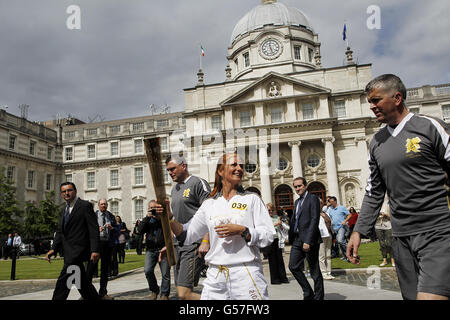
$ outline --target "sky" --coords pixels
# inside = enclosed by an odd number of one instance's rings
[[[171,112],[185,111],[184,89],[195,87],[202,45],[206,54],[202,61],[206,84],[219,83],[225,80],[226,57],[232,31],[237,22],[250,10],[260,4],[261,0],[16,0],[0,0],[0,108],[20,116],[19,104],[29,104],[28,119],[34,121],[50,120],[70,115],[86,122],[112,120],[151,115],[150,105],[169,106]],[[400,76],[408,88],[435,84],[450,83],[450,20],[447,15],[450,5],[448,0],[415,1],[411,0],[315,0],[285,0],[277,2],[300,9],[308,18],[321,43],[322,66],[326,68],[340,66],[344,64],[346,43],[342,38],[343,24],[347,24],[347,34],[354,58],[360,64],[372,63],[373,76],[385,73],[394,73]],[[372,21],[373,11],[367,12],[370,5],[377,5],[380,10],[380,29],[368,29],[367,20]],[[73,22],[73,11],[66,12],[72,4],[80,8],[80,29],[68,29],[67,20]]]

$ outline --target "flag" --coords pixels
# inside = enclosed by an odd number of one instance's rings
[[[201,46],[200,45],[201,49],[201,52],[202,56],[205,56],[205,51],[203,47]]]
[[[343,33],[343,40],[345,41],[347,37],[346,34],[347,31],[346,24],[344,24]]]

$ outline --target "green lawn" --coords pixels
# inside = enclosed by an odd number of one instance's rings
[[[358,251],[358,255],[359,255],[361,259],[359,265],[352,264],[344,261],[339,258],[332,259],[332,269],[345,269],[362,268],[366,268],[373,265],[378,266],[383,261],[382,257],[381,252],[379,248],[379,242],[379,241],[362,244],[361,245]],[[390,260],[388,256],[388,260],[389,264],[385,267],[391,267]]]
[[[58,258],[49,263],[45,260],[42,260],[45,256],[41,254],[40,259],[28,259],[28,257],[22,257],[16,261],[16,280],[35,279],[55,279],[58,277],[63,265],[63,260]],[[127,254],[125,258],[125,264],[119,264],[119,273],[145,266],[144,265],[145,255]],[[0,280],[10,280],[12,262],[10,259],[6,260],[0,259]],[[129,252],[135,252],[135,250],[130,250]]]

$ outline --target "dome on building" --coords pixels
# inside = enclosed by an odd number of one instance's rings
[[[296,8],[290,7],[272,0],[266,0],[261,4],[254,8],[245,15],[236,25],[232,33],[231,40],[231,45],[235,39],[244,34],[262,28],[267,25],[280,26],[291,26],[304,27],[312,31],[313,30],[305,14]]]

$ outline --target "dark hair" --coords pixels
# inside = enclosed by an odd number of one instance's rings
[[[355,207],[350,207],[349,212],[353,212],[351,211],[354,210],[352,211],[356,213],[356,210],[353,208]]]
[[[121,224],[122,222],[122,220],[120,216],[118,215],[116,215],[116,218],[119,218],[120,222]]]
[[[298,177],[294,179],[293,182],[298,180],[302,180],[303,185],[306,186],[307,186],[307,182],[305,178],[303,177]]]
[[[407,95],[407,91],[405,86],[399,77],[395,75],[391,74],[384,74],[375,78],[366,85],[365,89],[365,93],[368,94],[375,89],[381,88],[384,91],[391,91],[400,92],[402,96],[403,100],[406,100]]]
[[[60,190],[63,186],[70,185],[71,185],[75,191],[77,190],[75,184],[73,182],[69,182],[68,181],[61,183],[60,188]]]
[[[334,196],[330,196],[329,199],[334,199],[332,200],[337,201],[337,198]]]

